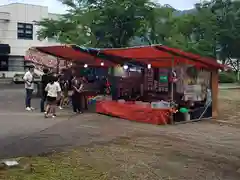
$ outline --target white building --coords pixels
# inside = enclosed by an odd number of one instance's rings
[[[34,22],[39,21],[45,18],[55,19],[59,17],[59,15],[50,13],[48,11],[48,7],[26,4],[16,3],[0,6],[0,78],[3,74],[7,77],[13,77],[15,73],[24,72],[24,58],[26,50],[33,46],[42,46],[53,45],[57,42],[50,42],[46,40],[40,42],[37,37],[37,32],[39,28]],[[10,53],[6,51],[10,50]]]

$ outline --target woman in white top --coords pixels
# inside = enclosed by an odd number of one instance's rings
[[[34,88],[34,80],[33,76],[34,72],[34,66],[29,66],[29,71],[26,72],[23,78],[24,82],[25,82],[26,96],[25,102],[26,106],[26,110],[29,111],[34,110],[34,108],[32,108],[31,103],[32,95]]]
[[[59,83],[55,80],[57,80],[56,77],[52,77],[50,81],[47,85],[45,89],[45,90],[47,93],[47,105],[45,115],[46,119],[48,117],[49,113],[52,113],[52,117],[56,117],[56,110],[57,100],[60,96],[61,92],[61,88]]]

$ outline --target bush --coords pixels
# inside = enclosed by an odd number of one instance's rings
[[[236,75],[232,72],[220,72],[219,75],[219,82],[222,83],[234,83],[238,80],[236,80]]]

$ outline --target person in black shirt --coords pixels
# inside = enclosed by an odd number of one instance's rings
[[[72,101],[73,111],[76,113],[82,113],[82,107],[81,100],[82,102],[81,90],[83,89],[83,85],[82,81],[83,82],[80,78],[74,77],[72,80],[72,89],[73,87]]]
[[[44,74],[42,75],[41,86],[42,93],[41,100],[41,106],[40,104],[41,108],[41,112],[45,112],[45,104],[47,96],[47,92],[45,90],[46,87],[49,82],[50,82],[51,76],[48,69],[46,68],[44,69],[43,70]]]

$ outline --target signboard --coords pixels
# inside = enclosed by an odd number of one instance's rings
[[[159,68],[159,75],[158,73],[159,77],[158,92],[167,92],[169,91],[168,86],[168,79],[169,69],[163,68]]]
[[[26,51],[25,61],[27,61],[33,63],[36,67],[37,69],[42,70],[43,67],[47,67],[49,68],[56,69],[59,65],[59,68],[60,70],[64,68],[69,67],[71,64],[71,62],[63,59],[57,58],[55,57],[41,52],[36,49],[32,48],[30,48],[30,49]]]
[[[149,69],[145,68],[144,73],[145,71],[144,76],[144,86],[145,90],[149,91],[153,91],[154,89],[154,74],[153,69]]]
[[[167,83],[168,81],[168,76],[164,75],[159,77],[159,82],[162,83]]]
[[[202,101],[206,96],[207,88],[209,87],[210,83],[210,72],[203,70],[197,70],[197,72],[195,72],[196,76],[189,75],[189,74],[190,73],[186,74],[184,86],[184,94],[185,100]],[[193,69],[192,71],[194,72]]]

